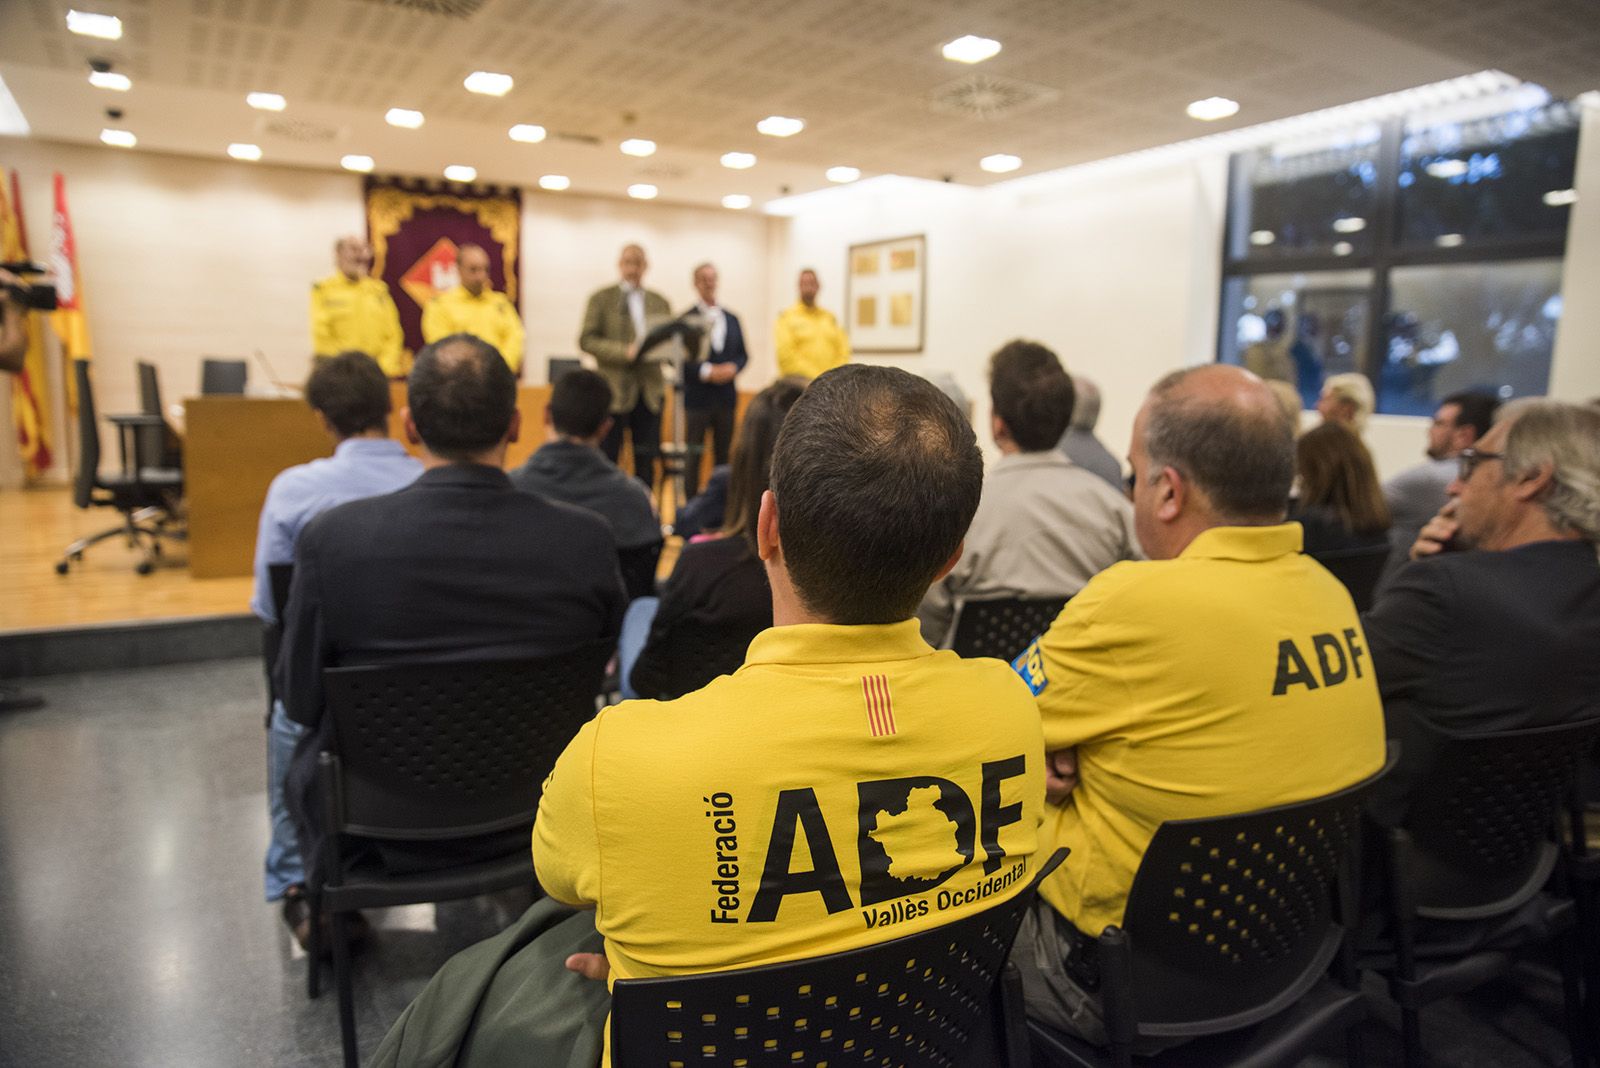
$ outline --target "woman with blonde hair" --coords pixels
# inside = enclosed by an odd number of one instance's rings
[[[1333,375],[1326,380],[1316,407],[1325,422],[1340,424],[1358,435],[1364,433],[1368,419],[1375,409],[1375,397],[1372,385],[1365,375],[1351,372]]]

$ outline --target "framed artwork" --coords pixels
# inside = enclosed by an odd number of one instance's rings
[[[849,246],[845,309],[848,315],[847,327],[853,352],[901,354],[922,353],[924,346],[926,278],[926,235],[915,235]]]

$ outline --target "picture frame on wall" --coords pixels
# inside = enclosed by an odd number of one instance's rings
[[[926,236],[920,234],[853,245],[848,249],[845,311],[852,352],[878,354],[920,354],[924,348],[926,313]]]

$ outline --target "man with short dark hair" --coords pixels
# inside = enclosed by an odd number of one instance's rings
[[[1061,451],[1077,465],[1102,478],[1120,494],[1124,493],[1125,484],[1120,463],[1094,434],[1101,408],[1101,393],[1095,382],[1081,375],[1071,375],[1075,398],[1070,422],[1058,445]]]
[[[516,490],[502,469],[506,448],[520,433],[514,376],[494,346],[464,333],[432,343],[419,352],[408,380],[409,405],[402,413],[408,439],[423,448],[425,470],[413,484],[398,492],[344,504],[319,515],[300,534],[277,674],[278,686],[288,717],[308,729],[294,753],[289,796],[312,877],[318,877],[320,821],[315,803],[315,762],[333,726],[324,714],[323,670],[331,666],[543,657],[617,635],[625,602],[611,532],[604,519],[585,511]],[[438,864],[437,852],[380,842],[377,853],[391,871],[418,870]],[[505,854],[515,834],[486,836],[467,852],[478,858]]]
[[[393,492],[412,483],[421,474],[423,465],[387,436],[391,399],[389,384],[381,367],[363,352],[344,352],[315,364],[305,386],[304,397],[335,444],[333,456],[286,469],[272,481],[263,504],[256,542],[251,609],[275,637],[284,606],[274,604],[270,567],[293,563],[298,536],[312,519],[328,509],[351,500]],[[303,948],[310,934],[304,899],[305,872],[295,828],[283,796],[291,755],[305,729],[288,717],[282,701],[273,698],[269,724],[268,800],[271,818],[271,836],[265,860],[266,901],[285,900],[284,916]]]
[[[1102,1044],[1105,1038],[1098,998],[1079,981],[1092,967],[1084,949],[1110,924],[1120,924],[1141,856],[1162,821],[1246,812],[1332,793],[1374,774],[1383,760],[1382,713],[1372,666],[1351,597],[1330,573],[1301,552],[1301,528],[1284,520],[1294,469],[1294,424],[1261,379],[1235,366],[1213,364],[1171,374],[1154,387],[1135,420],[1131,448],[1136,532],[1149,561],[1118,563],[1095,577],[1015,664],[1038,697],[1049,755],[1050,797],[1042,845],[1072,849],[1068,865],[1043,883],[1040,901],[1025,920],[1012,958],[1021,970],[1029,1015]]]
[[[1124,496],[1056,450],[1075,408],[1074,384],[1053,352],[1037,342],[1015,340],[1000,348],[990,360],[991,430],[1001,456],[985,475],[982,500],[967,535],[963,555],[951,573],[931,587],[918,613],[924,639],[938,647],[949,647],[960,608],[966,602],[1007,598],[1071,598],[1096,574],[1120,560],[1139,558],[1130,504]]]

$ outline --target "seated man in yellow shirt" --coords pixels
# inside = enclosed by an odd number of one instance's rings
[[[779,376],[798,376],[809,379],[848,362],[850,355],[849,342],[833,314],[815,305],[820,286],[815,270],[807,268],[800,272],[798,283],[799,300],[780,314],[775,327],[775,348]]]
[[[855,365],[826,374],[811,385],[784,421],[757,524],[758,547],[772,588],[774,626],[754,639],[741,669],[673,702],[631,701],[605,709],[577,734],[546,783],[532,839],[539,883],[550,897],[595,911],[606,955],[576,954],[567,966],[592,978],[673,975],[753,966],[850,949],[943,925],[1007,899],[1028,883],[1044,801],[1043,746],[1038,715],[1027,688],[1001,661],[961,659],[924,643],[913,615],[925,590],[956,562],[982,487],[982,462],[970,424],[935,386],[902,370]]]
[[[424,309],[421,325],[424,341],[430,344],[456,333],[468,333],[486,341],[497,349],[515,375],[520,375],[524,354],[524,328],[514,305],[506,295],[491,288],[489,256],[482,247],[470,244],[461,246],[456,255],[460,284],[434,297]]]
[[[313,354],[328,359],[350,350],[371,355],[388,378],[402,377],[409,369],[402,343],[402,332],[398,312],[385,282],[369,275],[374,257],[369,243],[361,237],[347,236],[339,238],[335,245],[336,272],[313,284],[310,305]]]
[[[1024,921],[1012,958],[1022,972],[1028,1015],[1101,1044],[1106,1040],[1098,1000],[1077,981],[1092,966],[1083,946],[1122,918],[1135,873],[1155,830],[1166,820],[1235,814],[1330,794],[1376,773],[1384,759],[1384,723],[1372,662],[1352,600],[1338,580],[1301,550],[1301,528],[1283,520],[1294,470],[1294,427],[1261,379],[1236,367],[1210,365],[1171,374],[1155,386],[1135,420],[1131,449],[1136,534],[1149,560],[1116,563],[1091,580],[1016,664],[1038,699],[1050,761],[1050,798],[1040,849],[1072,848],[1069,862],[1041,885],[1041,899]]]

